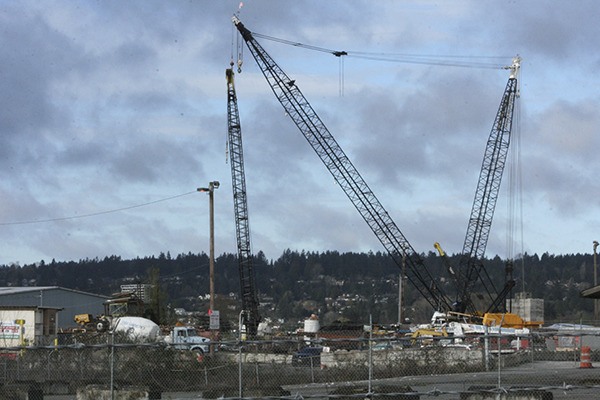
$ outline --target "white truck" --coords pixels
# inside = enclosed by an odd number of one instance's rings
[[[179,350],[186,350],[199,351],[203,353],[208,353],[210,350],[210,339],[199,335],[194,327],[186,326],[175,326],[169,335],[165,336],[164,340],[169,346]]]
[[[83,314],[75,316],[75,321],[85,329],[89,329],[95,332],[113,332],[122,335],[132,342],[159,342],[164,341],[168,347],[180,350],[190,350],[205,353],[210,352],[210,339],[199,335],[194,327],[190,326],[174,326],[172,330],[168,335],[164,336],[160,335],[160,328],[157,324],[150,320],[142,317],[128,316],[114,318],[107,316],[94,317],[90,314]]]
[[[91,314],[79,314],[74,317],[74,321],[80,326],[83,332],[112,332],[123,335],[129,340],[143,342],[154,342],[160,339],[160,328],[157,324],[150,320],[145,318],[134,316],[128,316],[114,317],[106,315],[102,315],[95,317]]]

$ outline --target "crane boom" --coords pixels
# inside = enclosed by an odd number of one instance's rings
[[[511,72],[487,142],[464,243],[457,270],[460,275],[461,286],[458,293],[458,311],[462,312],[467,311],[474,313],[475,308],[471,298],[471,292],[475,283],[479,280],[483,285],[490,298],[492,306],[497,307],[503,300],[501,294],[505,297],[509,290],[514,284],[509,283],[499,295],[493,284],[482,263],[488,240],[504,168],[509,148],[511,138],[515,100],[519,95],[519,90],[517,77],[520,67],[521,58],[517,56],[509,68]]]
[[[347,196],[397,265],[401,267],[403,255],[406,260],[406,275],[409,280],[434,309],[444,311],[451,310],[451,302],[438,285],[434,278],[425,267],[423,261],[402,233],[354,166],[296,85],[261,46],[237,17],[233,15],[232,20],[237,28],[275,95],[283,107]]]
[[[230,68],[225,70],[228,90],[228,137],[233,193],[239,268],[242,303],[242,309],[246,316],[245,321],[247,333],[250,337],[256,336],[260,317],[258,310],[258,301],[256,291],[250,241],[250,235],[244,166],[241,127],[234,83],[234,71]]]

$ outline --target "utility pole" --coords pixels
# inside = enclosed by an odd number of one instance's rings
[[[599,244],[599,242],[595,240],[593,242],[593,254],[594,276],[594,286],[595,288],[598,284],[597,279],[597,248]],[[598,322],[599,304],[598,299],[594,299],[594,320]]]
[[[196,190],[200,192],[207,192],[209,195],[209,229],[210,233],[209,256],[209,288],[210,294],[209,317],[214,311],[215,304],[214,303],[215,298],[214,281],[214,189],[217,189],[221,184],[217,181],[209,182],[208,188],[203,187]],[[211,327],[211,342],[214,341],[214,327]],[[213,344],[210,345],[210,353],[212,354],[214,350]]]

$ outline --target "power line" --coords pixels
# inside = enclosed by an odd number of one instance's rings
[[[77,219],[92,217],[107,214],[114,213],[150,205],[171,200],[192,194],[198,191],[193,191],[173,196],[152,201],[140,204],[114,209],[96,212],[87,214],[71,216],[53,218],[38,220],[19,221],[9,222],[0,222],[0,226],[19,225],[54,222]]]

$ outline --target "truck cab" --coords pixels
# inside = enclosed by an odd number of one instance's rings
[[[184,326],[175,326],[170,335],[165,338],[165,341],[172,347],[179,350],[185,350],[200,351],[205,354],[209,352],[210,339],[199,335],[194,327]]]

